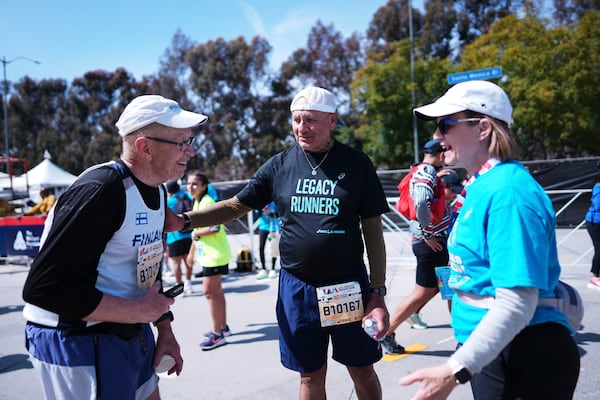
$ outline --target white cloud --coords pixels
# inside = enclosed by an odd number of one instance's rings
[[[256,9],[246,2],[242,0],[239,2],[246,18],[253,28],[256,34],[265,37],[267,36],[267,34],[263,21],[260,16]]]
[[[295,50],[305,47],[310,30],[319,18],[319,13],[313,8],[310,9],[296,8],[288,11],[282,20],[273,26],[271,35],[266,38],[273,47],[271,58],[271,65],[277,68],[286,60],[288,59]]]

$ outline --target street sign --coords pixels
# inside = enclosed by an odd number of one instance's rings
[[[447,75],[448,84],[454,84],[466,81],[475,80],[480,80],[498,78],[502,77],[502,67],[494,67],[478,70],[468,71],[457,73]]]

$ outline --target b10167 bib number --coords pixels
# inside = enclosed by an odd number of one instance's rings
[[[364,310],[360,285],[358,282],[348,282],[339,284],[321,287],[317,287],[317,294],[321,325],[323,327],[345,324],[361,320],[364,314]]]

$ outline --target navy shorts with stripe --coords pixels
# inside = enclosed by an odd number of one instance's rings
[[[368,366],[379,360],[382,355],[379,343],[368,336],[362,328],[360,321],[326,328],[321,327],[315,287],[298,279],[282,268],[280,272],[279,290],[276,310],[278,319],[281,362],[286,368],[300,372],[314,372],[326,364],[330,337],[333,350],[333,359],[347,366],[359,367]],[[360,282],[364,305],[370,296],[368,280],[366,274],[350,278],[345,281],[356,281]]]
[[[76,336],[64,336],[60,329],[40,327],[28,324],[25,331],[26,337],[26,346],[40,375],[44,392],[47,398],[78,399],[90,398],[101,399],[145,399],[153,393],[158,384],[158,378],[152,365],[155,347],[154,336],[149,324],[145,324],[141,334],[129,340],[123,339],[112,333],[92,334]]]

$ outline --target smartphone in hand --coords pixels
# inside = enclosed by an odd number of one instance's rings
[[[165,292],[162,294],[168,297],[173,298],[183,293],[184,287],[184,283],[179,283],[169,289]]]

